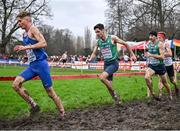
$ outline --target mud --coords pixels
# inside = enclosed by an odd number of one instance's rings
[[[152,100],[138,101],[131,102],[123,104],[121,107],[116,107],[113,105],[106,105],[94,107],[83,109],[78,109],[71,111],[67,112],[65,117],[62,121],[57,113],[41,113],[33,117],[28,117],[19,119],[11,120],[4,120],[0,119],[0,129],[38,129],[43,130],[48,129],[88,129],[92,130],[97,129],[136,129],[174,129],[172,130],[180,129],[180,98],[176,98],[172,101],[167,100],[164,96],[161,101]]]

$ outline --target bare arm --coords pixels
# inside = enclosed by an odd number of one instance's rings
[[[165,44],[165,45],[167,52],[164,53],[164,56],[167,57],[172,57],[172,52],[169,45]]]
[[[33,36],[33,37],[39,42],[33,45],[27,45],[30,47],[27,49],[30,49],[43,48],[47,46],[47,45],[46,41],[42,34],[40,32],[38,28],[36,27],[32,27],[31,30],[31,32]]]
[[[96,57],[96,53],[98,48],[98,46],[95,46],[90,58],[89,61],[93,61],[91,60],[94,59]]]
[[[31,31],[32,38],[33,36],[38,42],[37,43],[33,45],[29,45],[25,46],[21,45],[19,47],[19,45],[14,48],[15,49],[13,50],[18,52],[24,50],[32,49],[43,48],[47,46],[47,44],[43,36],[40,32],[37,27],[32,27],[30,31]]]
[[[127,43],[116,36],[115,37],[113,34],[112,39],[114,42],[115,43],[124,45],[130,53],[130,54],[132,58],[132,59],[136,61],[136,57],[133,52],[129,45]]]
[[[147,55],[148,57],[152,57],[158,59],[164,59],[164,54],[163,43],[162,42],[157,46],[159,47],[159,51],[160,55],[152,54],[148,53]]]

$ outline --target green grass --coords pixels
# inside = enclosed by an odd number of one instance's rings
[[[62,68],[52,67],[51,70],[51,75],[73,75],[88,74],[95,74],[100,73],[103,71],[101,70],[84,70],[78,69]],[[15,76],[17,75],[22,71],[28,67],[17,66],[1,65],[0,66],[0,76]],[[121,70],[120,70],[117,72],[125,72]],[[125,71],[128,72],[136,72],[134,71]]]
[[[55,90],[62,100],[66,110],[69,110],[77,108],[84,108],[104,104],[112,104],[113,101],[108,92],[106,88],[99,80],[95,78],[96,79],[83,79],[61,80],[57,80],[53,81],[53,85]],[[28,105],[24,101],[11,87],[12,81],[0,81],[0,118],[13,118],[22,117],[28,115]],[[113,83],[114,87],[120,95],[124,103],[125,102],[140,99],[146,99],[146,86],[145,81],[143,76],[134,76],[132,77],[115,77]],[[47,95],[40,81],[29,81],[24,84],[24,86],[28,91],[29,93],[40,106],[43,112],[57,112],[55,105],[52,101]],[[3,76],[5,72],[7,75],[14,75],[19,73],[24,68],[20,67],[10,67],[12,66],[4,68],[0,67],[0,76]],[[67,74],[71,72],[73,74],[77,74],[78,70],[64,69],[64,72],[59,72],[62,73]],[[157,77],[153,77],[153,82],[157,92]],[[99,73],[100,71],[87,70],[86,73],[90,72],[94,72]],[[55,71],[60,69],[51,69]]]

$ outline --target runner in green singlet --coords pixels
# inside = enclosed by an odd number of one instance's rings
[[[127,43],[117,37],[118,36],[106,34],[103,24],[97,24],[94,28],[96,34],[98,39],[97,41],[97,45],[95,46],[93,51],[89,60],[90,61],[94,58],[96,57],[96,53],[98,49],[99,48],[101,52],[104,59],[104,71],[103,73],[99,75],[99,77],[101,81],[107,88],[112,97],[115,101],[116,106],[117,105],[120,105],[120,99],[117,93],[114,91],[112,83],[113,77],[113,73],[115,73],[119,68],[118,53],[117,48],[117,44],[121,44],[125,46],[131,54],[131,59],[135,61],[136,61],[136,57]]]
[[[151,79],[154,74],[158,74],[159,75],[161,80],[163,84],[166,88],[167,91],[169,95],[169,99],[172,100],[172,96],[169,84],[168,85],[166,74],[165,76],[166,71],[165,66],[163,62],[164,56],[164,48],[163,43],[158,41],[157,38],[157,32],[152,31],[152,32],[149,33],[149,38],[151,42],[148,45],[148,52],[145,54],[148,59],[148,67],[145,72],[145,77],[146,83],[149,89],[150,93],[150,95],[157,100],[159,100],[159,98],[155,96],[154,91],[153,93],[153,89],[152,80]]]

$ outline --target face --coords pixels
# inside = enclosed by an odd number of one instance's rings
[[[164,40],[165,39],[160,36],[157,37],[160,42],[163,42]]]
[[[103,38],[104,34],[104,30],[100,30],[99,28],[96,28],[95,31],[97,37],[99,38]]]
[[[149,40],[153,42],[156,40],[156,36],[155,36],[151,34],[149,36]]]
[[[25,29],[27,25],[29,22],[29,18],[27,17],[22,18],[18,17],[17,19],[18,23],[18,26],[23,29]]]

